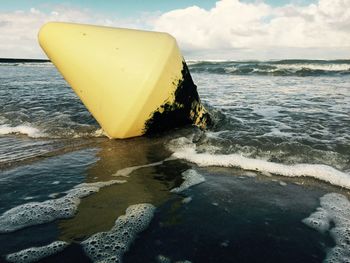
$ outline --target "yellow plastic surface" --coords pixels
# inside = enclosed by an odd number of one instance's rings
[[[165,102],[174,100],[174,94],[178,82],[182,76],[181,71],[183,67],[181,55],[175,39],[168,34],[164,33],[115,28],[68,23],[51,22],[44,25],[39,32],[39,42],[44,51],[107,134],[110,138],[125,138],[137,136],[144,134],[145,123],[151,116],[153,112]]]

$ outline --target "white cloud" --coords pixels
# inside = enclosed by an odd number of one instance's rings
[[[40,27],[47,21],[62,21],[144,29],[151,29],[170,33],[176,37],[182,50],[187,58],[214,59],[260,59],[283,58],[350,58],[350,0],[320,0],[316,3],[305,6],[291,4],[280,7],[273,7],[261,0],[254,3],[243,3],[238,0],[219,0],[212,9],[208,10],[195,6],[175,10],[161,14],[157,13],[150,14],[146,13],[138,17],[118,19],[111,16],[106,16],[84,9],[80,9],[64,6],[49,7],[50,12],[44,12],[35,8],[25,11],[20,11],[0,13],[0,57],[21,57],[32,58],[45,57],[37,42],[37,33]]]
[[[146,22],[142,19],[126,19],[120,20],[113,18],[104,16],[101,14],[96,14],[87,10],[82,10],[61,6],[54,8],[50,13],[43,12],[35,8],[32,8],[27,11],[17,11],[4,13],[0,13],[0,57],[11,58],[46,58],[38,43],[37,36],[39,30],[42,25],[49,21],[60,21],[93,24],[108,26],[135,28],[143,28],[148,26],[147,22],[150,18],[145,16]]]
[[[154,30],[169,32],[175,36],[183,50],[191,55],[205,56],[209,53],[216,54],[213,58],[220,56],[238,59],[249,58],[313,57],[321,58],[350,57],[350,0],[321,0],[317,3],[306,6],[288,5],[281,7],[273,7],[266,4],[261,1],[256,3],[242,3],[237,0],[221,0],[209,11],[196,6],[175,10],[162,14],[154,24]]]

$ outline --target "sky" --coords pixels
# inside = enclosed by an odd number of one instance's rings
[[[37,41],[37,34],[41,26],[48,21],[60,21],[167,32],[173,35],[177,40],[186,59],[214,60],[281,59],[350,59],[350,0],[193,0],[106,0],[102,1],[84,0],[53,0],[49,1],[39,0],[0,0],[0,57],[13,58],[46,58]]]

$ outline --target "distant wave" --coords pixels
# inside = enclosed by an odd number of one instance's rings
[[[350,75],[350,60],[281,60],[277,61],[190,61],[188,62],[191,72],[198,73],[228,74],[235,75],[256,75],[279,76],[327,76]]]
[[[0,58],[0,66],[15,66],[34,67],[44,67],[53,66],[53,64],[49,61],[51,60],[43,59],[25,59],[7,58]]]
[[[310,60],[295,59],[291,60],[282,60],[260,61],[256,60],[246,61],[211,60],[188,60],[187,63],[192,73],[206,73],[219,74],[240,75],[285,76],[298,76],[302,77],[307,76],[327,76],[350,75],[350,60],[345,59],[343,60]],[[36,60],[14,59],[0,59],[0,66],[40,67],[53,67],[53,64],[47,60]]]
[[[50,62],[17,62],[9,62],[11,63],[5,62],[1,62],[0,60],[0,66],[12,66],[29,67],[53,67],[54,65]]]

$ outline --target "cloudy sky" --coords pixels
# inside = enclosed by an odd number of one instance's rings
[[[15,58],[46,58],[37,42],[37,33],[42,24],[48,21],[62,21],[151,30],[167,32],[176,37],[186,59],[229,59],[233,60],[256,59],[304,58],[313,59],[350,59],[350,0],[193,0],[107,0],[103,1],[83,0],[48,1],[40,0],[1,0],[0,7],[0,57]]]

